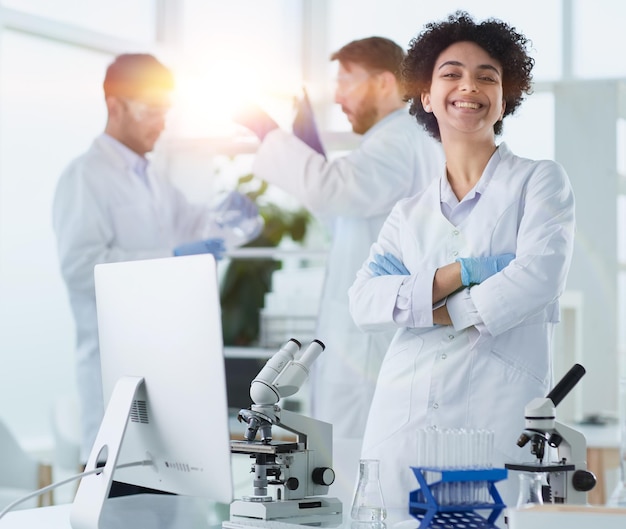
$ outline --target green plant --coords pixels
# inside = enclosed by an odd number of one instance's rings
[[[223,339],[225,345],[244,346],[251,345],[259,340],[259,314],[264,302],[264,295],[271,290],[271,281],[273,272],[281,267],[281,262],[270,258],[261,258],[257,259],[232,259],[222,281],[220,294],[221,298]],[[265,222],[264,229],[258,238],[248,243],[245,247],[276,247],[286,234],[297,242],[303,242],[311,219],[310,213],[303,208],[293,211],[284,209],[272,203],[264,203],[258,200],[266,191],[267,183],[259,180],[259,187],[255,190],[245,193],[258,204],[260,213]],[[239,178],[237,187],[251,183],[254,177],[251,173]]]

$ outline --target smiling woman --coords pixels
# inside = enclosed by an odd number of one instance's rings
[[[503,32],[508,32],[505,25],[497,22],[487,26],[481,27],[481,31],[476,31],[470,19],[458,19],[459,31],[465,33],[465,38],[474,43],[472,47],[480,47],[482,51],[481,60],[475,63],[472,82],[480,84],[484,87],[494,86],[501,91],[503,101],[498,103],[504,107],[499,119],[494,122],[494,132],[497,136],[502,133],[502,118],[514,113],[531,89],[532,71],[535,61],[527,52],[530,42],[525,36],[510,28],[511,42],[499,49],[494,43]],[[405,63],[403,72],[407,85],[407,97],[412,101],[410,110],[434,137],[439,137],[439,122],[431,110],[426,109],[430,102],[423,103],[422,99],[431,89],[433,84],[443,77],[454,79],[467,69],[468,65],[443,55],[443,51],[458,42],[459,34],[449,35],[441,32],[436,24],[427,24],[424,31],[418,41],[428,43],[421,55],[411,54]],[[473,83],[469,90],[474,92],[477,86]],[[418,39],[411,41],[411,47],[417,43]],[[484,75],[487,70],[491,75]]]
[[[564,169],[553,161],[536,161],[515,156],[504,143],[495,142],[504,115],[516,109],[530,84],[531,59],[527,54],[527,40],[506,23],[493,19],[477,22],[465,12],[457,12],[441,22],[429,23],[412,42],[403,67],[411,104],[411,115],[443,144],[447,169],[420,194],[399,201],[389,215],[349,291],[351,315],[362,331],[397,330],[383,361],[364,436],[362,457],[380,460],[383,495],[399,508],[415,483],[409,468],[414,457],[415,430],[426,427],[494,430],[495,451],[491,462],[495,467],[525,457],[516,447],[517,432],[523,429],[524,406],[538,394],[546,394],[552,378],[552,337],[572,256],[574,235],[574,196]],[[506,482],[500,491],[508,506],[517,496],[516,483]],[[395,267],[383,266],[383,274],[373,273],[372,264],[395,262]]]
[[[434,114],[438,125],[440,138],[450,135],[452,139],[456,132],[463,134],[475,131],[482,128],[487,137],[492,137],[494,132],[491,128],[495,124],[501,122],[506,106],[503,96],[502,79],[502,68],[499,61],[493,58],[482,48],[476,44],[468,42],[459,42],[451,45],[440,54],[434,66],[430,88],[421,94],[421,102],[425,112]]]

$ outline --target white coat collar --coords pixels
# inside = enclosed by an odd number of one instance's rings
[[[491,169],[488,182],[493,189],[495,196],[501,190],[507,189],[507,180],[510,176],[509,170],[511,161],[515,157],[503,141],[498,147],[497,151],[499,155],[498,163],[494,164]],[[439,179],[433,180],[424,191],[424,196],[429,204],[437,211],[441,214],[441,218],[446,226],[453,226],[443,213],[441,213],[441,201],[442,180],[446,180],[446,173],[444,168]],[[486,184],[480,187],[481,194],[485,194]],[[474,207],[479,207],[477,203]]]
[[[407,108],[402,108],[392,112],[379,121],[367,131],[363,136],[363,139],[371,135],[376,131],[381,128],[387,126],[388,123],[397,119],[403,116],[409,116]]]
[[[116,173],[132,182],[135,182],[143,188],[155,193],[154,176],[147,159],[135,153],[113,138],[103,133],[95,138],[91,148],[92,152],[98,152],[106,158],[108,164],[111,164]]]
[[[138,154],[116,139],[106,133],[102,133],[99,138],[104,143],[111,147],[119,156],[123,161],[126,167],[135,173],[141,175],[145,175],[149,163],[147,158]]]
[[[457,221],[453,222],[456,226],[461,219],[466,217],[473,208],[482,195],[489,184],[501,160],[501,155],[499,147],[497,147],[488,162],[480,178],[472,189],[459,201],[452,189],[448,179],[445,175],[440,179],[440,198],[442,211],[449,220],[453,217],[457,217]]]

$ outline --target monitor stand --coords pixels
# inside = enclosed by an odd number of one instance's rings
[[[137,391],[144,381],[143,377],[124,376],[116,384],[113,391],[85,469],[87,471],[96,469],[101,458],[106,455],[106,462],[99,473],[83,477],[78,488],[72,507],[70,515],[70,522],[72,529],[99,529],[102,511],[110,490],[122,443]]]

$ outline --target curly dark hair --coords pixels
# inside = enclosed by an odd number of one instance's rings
[[[499,61],[503,69],[503,97],[506,103],[504,116],[514,113],[523,100],[525,95],[532,93],[532,70],[535,60],[529,56],[527,49],[531,43],[526,37],[507,24],[497,19],[488,19],[477,24],[467,12],[458,11],[448,17],[446,21],[428,23],[418,36],[411,40],[408,51],[402,66],[402,72],[406,89],[405,99],[410,103],[409,111],[432,136],[440,140],[439,127],[435,116],[425,111],[421,102],[421,94],[429,89],[436,60],[443,51],[453,44],[462,41],[467,41],[475,43],[485,50],[491,57]],[[502,132],[502,120],[494,124],[494,131],[497,136]]]

